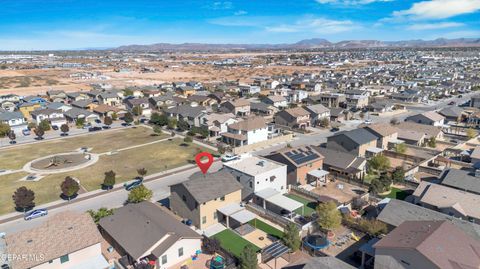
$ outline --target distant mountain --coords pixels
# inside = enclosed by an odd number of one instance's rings
[[[397,41],[362,40],[347,40],[333,43],[325,39],[316,38],[302,40],[291,44],[217,44],[195,43],[172,44],[170,43],[160,43],[148,45],[131,45],[123,46],[113,49],[117,51],[221,51],[244,50],[259,50],[282,49],[307,49],[330,48],[372,48],[395,47],[407,48],[410,47],[480,47],[480,38],[466,38],[450,39],[440,38],[433,40],[419,40]]]

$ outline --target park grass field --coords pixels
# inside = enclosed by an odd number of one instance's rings
[[[55,141],[47,141],[19,147],[18,152],[15,148],[7,150],[8,156],[3,155],[4,151],[0,149],[0,164],[8,163],[8,158],[17,158],[22,160],[16,160],[13,169],[19,169],[27,162],[40,157],[73,150],[84,146],[92,148],[92,152],[102,153],[134,146],[138,146],[120,151],[112,155],[103,154],[96,163],[91,166],[78,170],[63,173],[47,175],[38,181],[18,181],[29,174],[20,171],[12,174],[0,176],[0,215],[15,211],[12,199],[12,194],[18,187],[25,186],[35,192],[35,201],[37,206],[60,199],[60,185],[66,176],[71,176],[78,179],[84,191],[96,190],[100,188],[106,171],[113,170],[116,174],[116,184],[131,180],[137,175],[137,168],[146,168],[149,175],[188,164],[199,151],[210,151],[193,143],[185,144],[180,138],[167,139],[167,135],[151,136],[153,130],[143,127],[136,128],[125,129],[76,137]]]
[[[15,170],[20,169],[28,162],[41,157],[59,153],[70,152],[82,147],[92,148],[91,152],[96,153],[102,153],[130,146],[139,145],[155,141],[166,137],[166,135],[152,136],[152,130],[144,127],[138,127],[125,129],[105,131],[93,134],[89,134],[42,142],[25,145],[20,145],[5,149],[0,149],[0,169],[8,169]]]

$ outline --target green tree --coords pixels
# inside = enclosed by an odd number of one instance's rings
[[[7,136],[11,129],[9,125],[5,123],[1,122],[0,123],[0,138],[2,138],[6,136]]]
[[[380,221],[376,220],[361,219],[358,224],[360,230],[364,232],[370,236],[371,237],[376,237],[382,234],[386,234],[388,232],[386,224]]]
[[[406,143],[402,143],[400,144],[396,144],[394,150],[395,152],[403,154],[406,152],[407,148],[405,144]]]
[[[341,221],[342,219],[341,214],[337,207],[336,203],[332,201],[330,201],[325,203],[321,203],[318,205],[316,210],[318,215],[318,219],[317,221],[320,227],[326,230],[331,230],[337,228],[341,225]]]
[[[478,133],[474,129],[470,128],[468,130],[467,128],[466,134],[469,139],[471,139],[477,137]]]
[[[398,119],[397,118],[393,118],[390,120],[390,124],[393,125],[397,125],[398,123]]]
[[[35,128],[34,132],[37,137],[39,140],[43,139],[43,134],[44,136],[45,132],[40,126],[36,128]]]
[[[156,125],[154,127],[153,125],[153,130],[155,134],[156,135],[160,135],[162,132],[162,130],[160,126]]]
[[[112,117],[111,115],[112,120],[114,120],[114,121],[118,119],[118,114],[116,112],[112,113]]]
[[[286,246],[290,248],[293,252],[297,251],[300,247],[301,244],[301,240],[298,227],[294,223],[290,223],[285,229],[284,231],[283,240]]]
[[[8,132],[8,137],[12,142],[16,140],[16,135],[14,131],[12,130],[10,130],[9,134]]]
[[[123,121],[124,119],[125,123],[129,123],[128,124],[132,123],[134,119],[133,120],[133,115],[131,113],[127,112],[124,116]]]
[[[436,139],[435,137],[431,137],[428,141],[427,143],[428,147],[435,148],[436,148]]]
[[[189,128],[189,126],[187,122],[183,120],[179,120],[177,124],[177,129],[182,132],[188,130]]]
[[[326,117],[325,117],[321,119],[320,118],[319,125],[324,128],[328,128],[330,124],[330,122],[328,118]]]
[[[192,136],[187,135],[186,137],[185,135],[184,141],[185,143],[189,143],[193,142],[193,140]]]
[[[177,125],[177,119],[172,117],[170,117],[169,119],[168,117],[168,122],[167,124],[169,129],[175,129]]]
[[[110,170],[111,171],[105,172],[105,175],[103,185],[104,186],[108,188],[110,188],[114,186],[116,181],[116,173],[114,171]]]
[[[381,174],[379,178],[376,178],[372,180],[369,187],[369,191],[374,194],[377,194],[385,192],[389,190],[392,183],[392,179],[390,178],[386,172],[381,173]]]
[[[69,126],[66,124],[62,124],[60,128],[61,131],[64,135],[68,133],[69,131]]]
[[[392,174],[392,181],[395,183],[403,183],[405,179],[405,170],[401,167],[396,167]]]
[[[149,200],[152,198],[153,194],[153,192],[142,184],[142,185],[139,186],[130,191],[127,201],[130,203],[139,203],[143,201]]]
[[[123,90],[124,97],[125,96],[133,96],[133,90],[127,88]]]
[[[368,161],[368,163],[369,167],[375,170],[382,171],[383,171],[387,170],[390,166],[390,161],[386,156],[382,155],[377,155],[373,157]]]
[[[240,268],[243,269],[256,269],[257,267],[258,262],[257,258],[257,254],[255,250],[251,244],[247,244],[244,248],[241,253],[239,258],[240,262]]]
[[[76,126],[81,128],[82,127],[84,126],[85,122],[85,118],[77,118],[76,122]]]
[[[137,169],[138,176],[139,175],[142,179],[147,173],[147,169],[145,168],[141,168]]]
[[[69,200],[74,196],[77,194],[80,189],[80,185],[79,184],[76,180],[69,176],[67,176],[63,182],[62,181],[61,188],[62,194]]]
[[[87,211],[90,215],[96,224],[98,224],[101,219],[108,216],[113,215],[114,211],[113,209],[108,209],[104,207],[100,208],[99,207],[98,211],[90,210]]]
[[[50,123],[46,120],[42,120],[39,124],[38,127],[42,128],[45,131],[47,131],[51,129]]]
[[[104,124],[108,126],[112,125],[113,123],[113,119],[111,117],[107,116],[105,116],[104,119]]]
[[[164,114],[160,114],[156,112],[155,112],[151,114],[150,122],[153,124],[161,126],[164,126],[168,124],[168,117]]]
[[[24,186],[22,186],[17,189],[12,196],[13,201],[17,210],[21,210],[24,212],[29,209],[34,207],[35,205],[35,195],[33,191],[29,189]]]
[[[139,116],[142,115],[143,111],[143,108],[142,107],[137,105],[138,106],[133,107],[132,112],[135,116]]]

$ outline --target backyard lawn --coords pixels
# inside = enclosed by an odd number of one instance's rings
[[[182,139],[176,138],[121,151],[111,155],[101,155],[98,162],[88,167],[70,172],[47,175],[38,181],[18,181],[28,174],[23,172],[0,176],[0,215],[14,211],[12,195],[17,188],[24,186],[35,191],[35,202],[37,206],[46,203],[58,200],[61,192],[60,185],[66,176],[71,176],[78,179],[83,189],[87,191],[95,190],[100,188],[106,171],[113,170],[116,174],[116,184],[131,180],[137,175],[137,168],[146,168],[149,175],[184,165],[189,163],[199,151],[207,151],[207,149],[192,143],[185,146]],[[44,156],[75,149],[84,146],[93,147],[92,151],[102,152],[115,150],[163,139],[166,136],[150,136],[152,130],[142,127],[89,135],[82,137],[77,137],[59,141],[60,147],[53,147],[50,141],[19,147],[19,151],[27,156],[18,156],[23,158],[23,162]],[[9,157],[3,155],[4,151],[0,150],[0,163],[9,163],[5,158],[14,158],[18,153],[14,150],[8,150]],[[27,150],[40,150],[27,155]],[[16,168],[24,166],[16,160]],[[109,145],[108,140],[113,140],[118,136],[118,141],[112,141]]]
[[[282,231],[274,227],[273,227],[266,223],[258,219],[254,219],[249,222],[250,225],[260,230],[261,230],[269,235],[270,235],[279,239],[282,239],[284,235]]]
[[[316,212],[316,208],[318,204],[317,202],[309,200],[300,196],[292,194],[285,194],[285,196],[286,196],[303,204],[304,204],[303,208],[303,212],[302,213],[302,208],[295,210],[295,213],[305,216],[310,216],[314,213]]]
[[[383,196],[386,198],[391,198],[401,200],[406,200],[404,199],[413,193],[412,191],[411,191],[399,189],[400,188],[391,187],[391,192],[387,195]]]
[[[239,258],[243,250],[247,245],[251,245],[256,252],[260,251],[260,248],[259,248],[231,230],[227,229],[223,231],[214,235],[213,238],[219,239],[221,247],[236,257]]]

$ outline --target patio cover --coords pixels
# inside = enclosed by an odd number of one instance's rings
[[[265,189],[264,189],[255,193],[256,196],[261,198],[265,200],[268,198],[281,193],[272,188],[267,188]]]
[[[289,212],[293,212],[295,210],[303,207],[303,204],[292,199],[282,195],[283,194],[278,194],[265,199],[265,200],[277,206],[289,211]]]
[[[244,209],[229,216],[241,224],[244,224],[249,222],[257,217],[257,215],[245,209]]]
[[[217,210],[221,213],[226,216],[230,216],[239,211],[244,210],[245,209],[238,204],[235,204],[231,203],[233,204],[228,204],[228,205],[223,207]]]
[[[375,147],[370,147],[365,150],[376,154],[380,153],[384,151],[383,149]]]
[[[329,172],[324,170],[314,170],[307,173],[307,174],[317,178],[322,178],[329,174]]]
[[[398,139],[391,139],[393,140],[389,140],[388,142],[394,144],[400,144],[405,143],[405,141]]]

